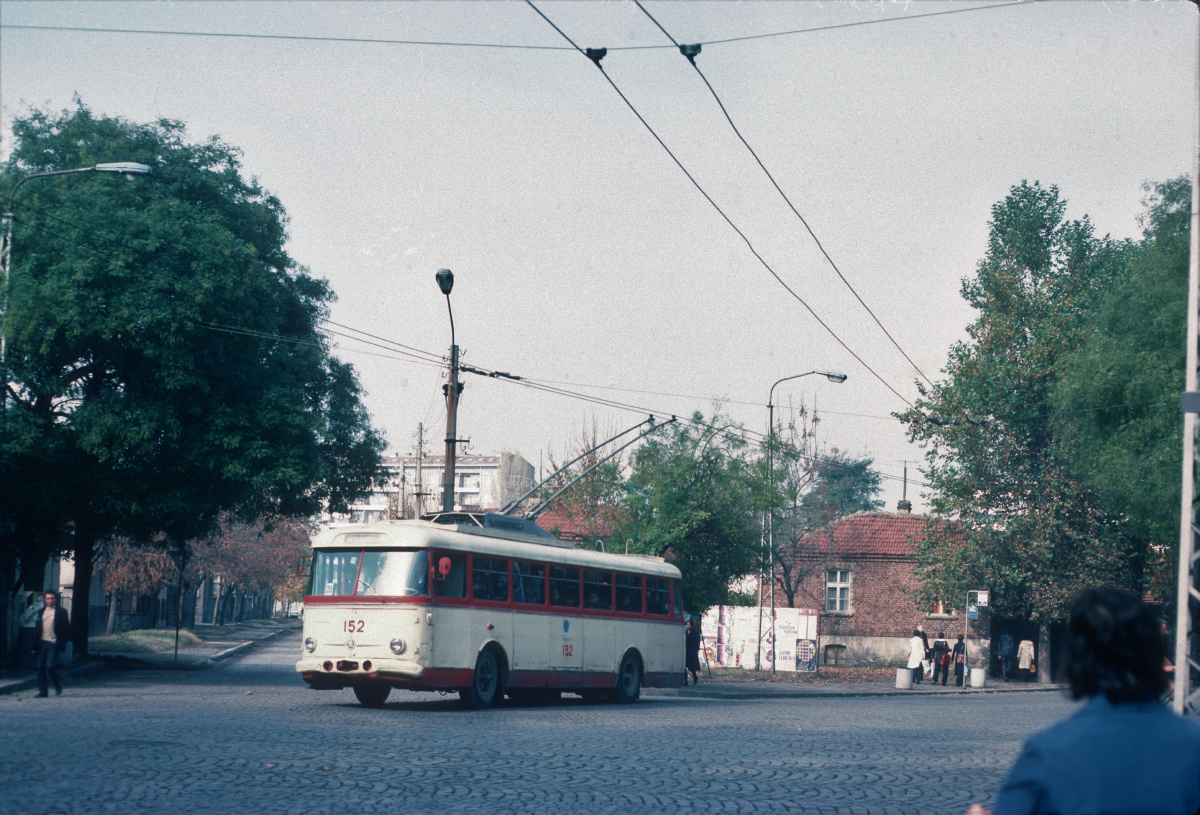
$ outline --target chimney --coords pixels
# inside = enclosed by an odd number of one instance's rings
[[[905,514],[910,514],[912,509],[912,504],[906,499],[907,485],[907,463],[905,460],[904,465],[904,476],[902,498],[897,504],[897,512]]]

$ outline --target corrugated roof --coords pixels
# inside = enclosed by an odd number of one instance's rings
[[[804,536],[801,541],[801,546],[819,551],[843,554],[862,554],[904,556],[913,553],[912,541],[918,537],[924,529],[928,516],[917,514],[882,512],[857,512],[839,519]]]

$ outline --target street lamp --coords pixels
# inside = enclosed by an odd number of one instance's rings
[[[128,178],[150,174],[154,171],[151,166],[133,162],[118,162],[114,163],[102,163],[86,167],[64,170],[34,173],[22,178],[11,190],[7,206],[2,216],[5,231],[3,245],[0,249],[0,272],[3,276],[3,296],[0,308],[0,366],[4,365],[6,358],[6,321],[8,302],[9,279],[11,268],[11,250],[13,239],[13,205],[16,193],[21,186],[32,179],[71,174],[91,172],[116,173],[124,175]],[[4,391],[7,393],[7,376]]]
[[[447,426],[445,442],[445,466],[443,479],[442,512],[452,512],[454,508],[456,437],[456,418],[458,399],[463,386],[458,382],[459,364],[458,360],[459,349],[455,341],[454,327],[450,296],[454,282],[454,275],[448,268],[437,271],[436,278],[439,288],[446,298],[450,321],[452,345],[450,350],[449,373],[449,381],[443,388],[447,401]]]
[[[825,371],[815,370],[782,378],[773,383],[769,392],[768,405],[769,416],[767,440],[768,454],[768,494],[771,499],[768,509],[768,546],[770,561],[770,592],[772,615],[771,629],[773,648],[775,648],[775,594],[774,551],[773,522],[774,518],[773,492],[774,484],[773,461],[773,438],[774,434],[773,411],[773,394],[775,387],[784,382],[812,375],[823,375],[832,383],[840,384],[846,381],[847,374]],[[762,599],[760,592],[759,632],[758,639],[761,644],[762,630],[761,605]],[[759,670],[759,658],[760,647],[756,653],[756,670]],[[772,659],[772,673],[776,670],[777,659]]]

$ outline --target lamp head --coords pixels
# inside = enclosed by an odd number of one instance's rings
[[[452,272],[448,269],[440,269],[436,275],[436,280],[441,291],[444,295],[449,296],[452,290],[454,282],[454,277]]]
[[[102,163],[94,166],[93,170],[99,172],[118,173],[123,174],[128,178],[132,178],[136,176],[149,175],[153,173],[153,168],[148,165],[132,162],[118,162],[116,163]]]
[[[848,377],[846,374],[830,372],[822,372],[830,382],[838,384],[845,382]]]

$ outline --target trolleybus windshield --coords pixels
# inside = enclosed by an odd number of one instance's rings
[[[383,596],[428,596],[428,551],[422,550],[332,550],[314,552],[311,584],[308,594],[341,596],[356,595]]]

